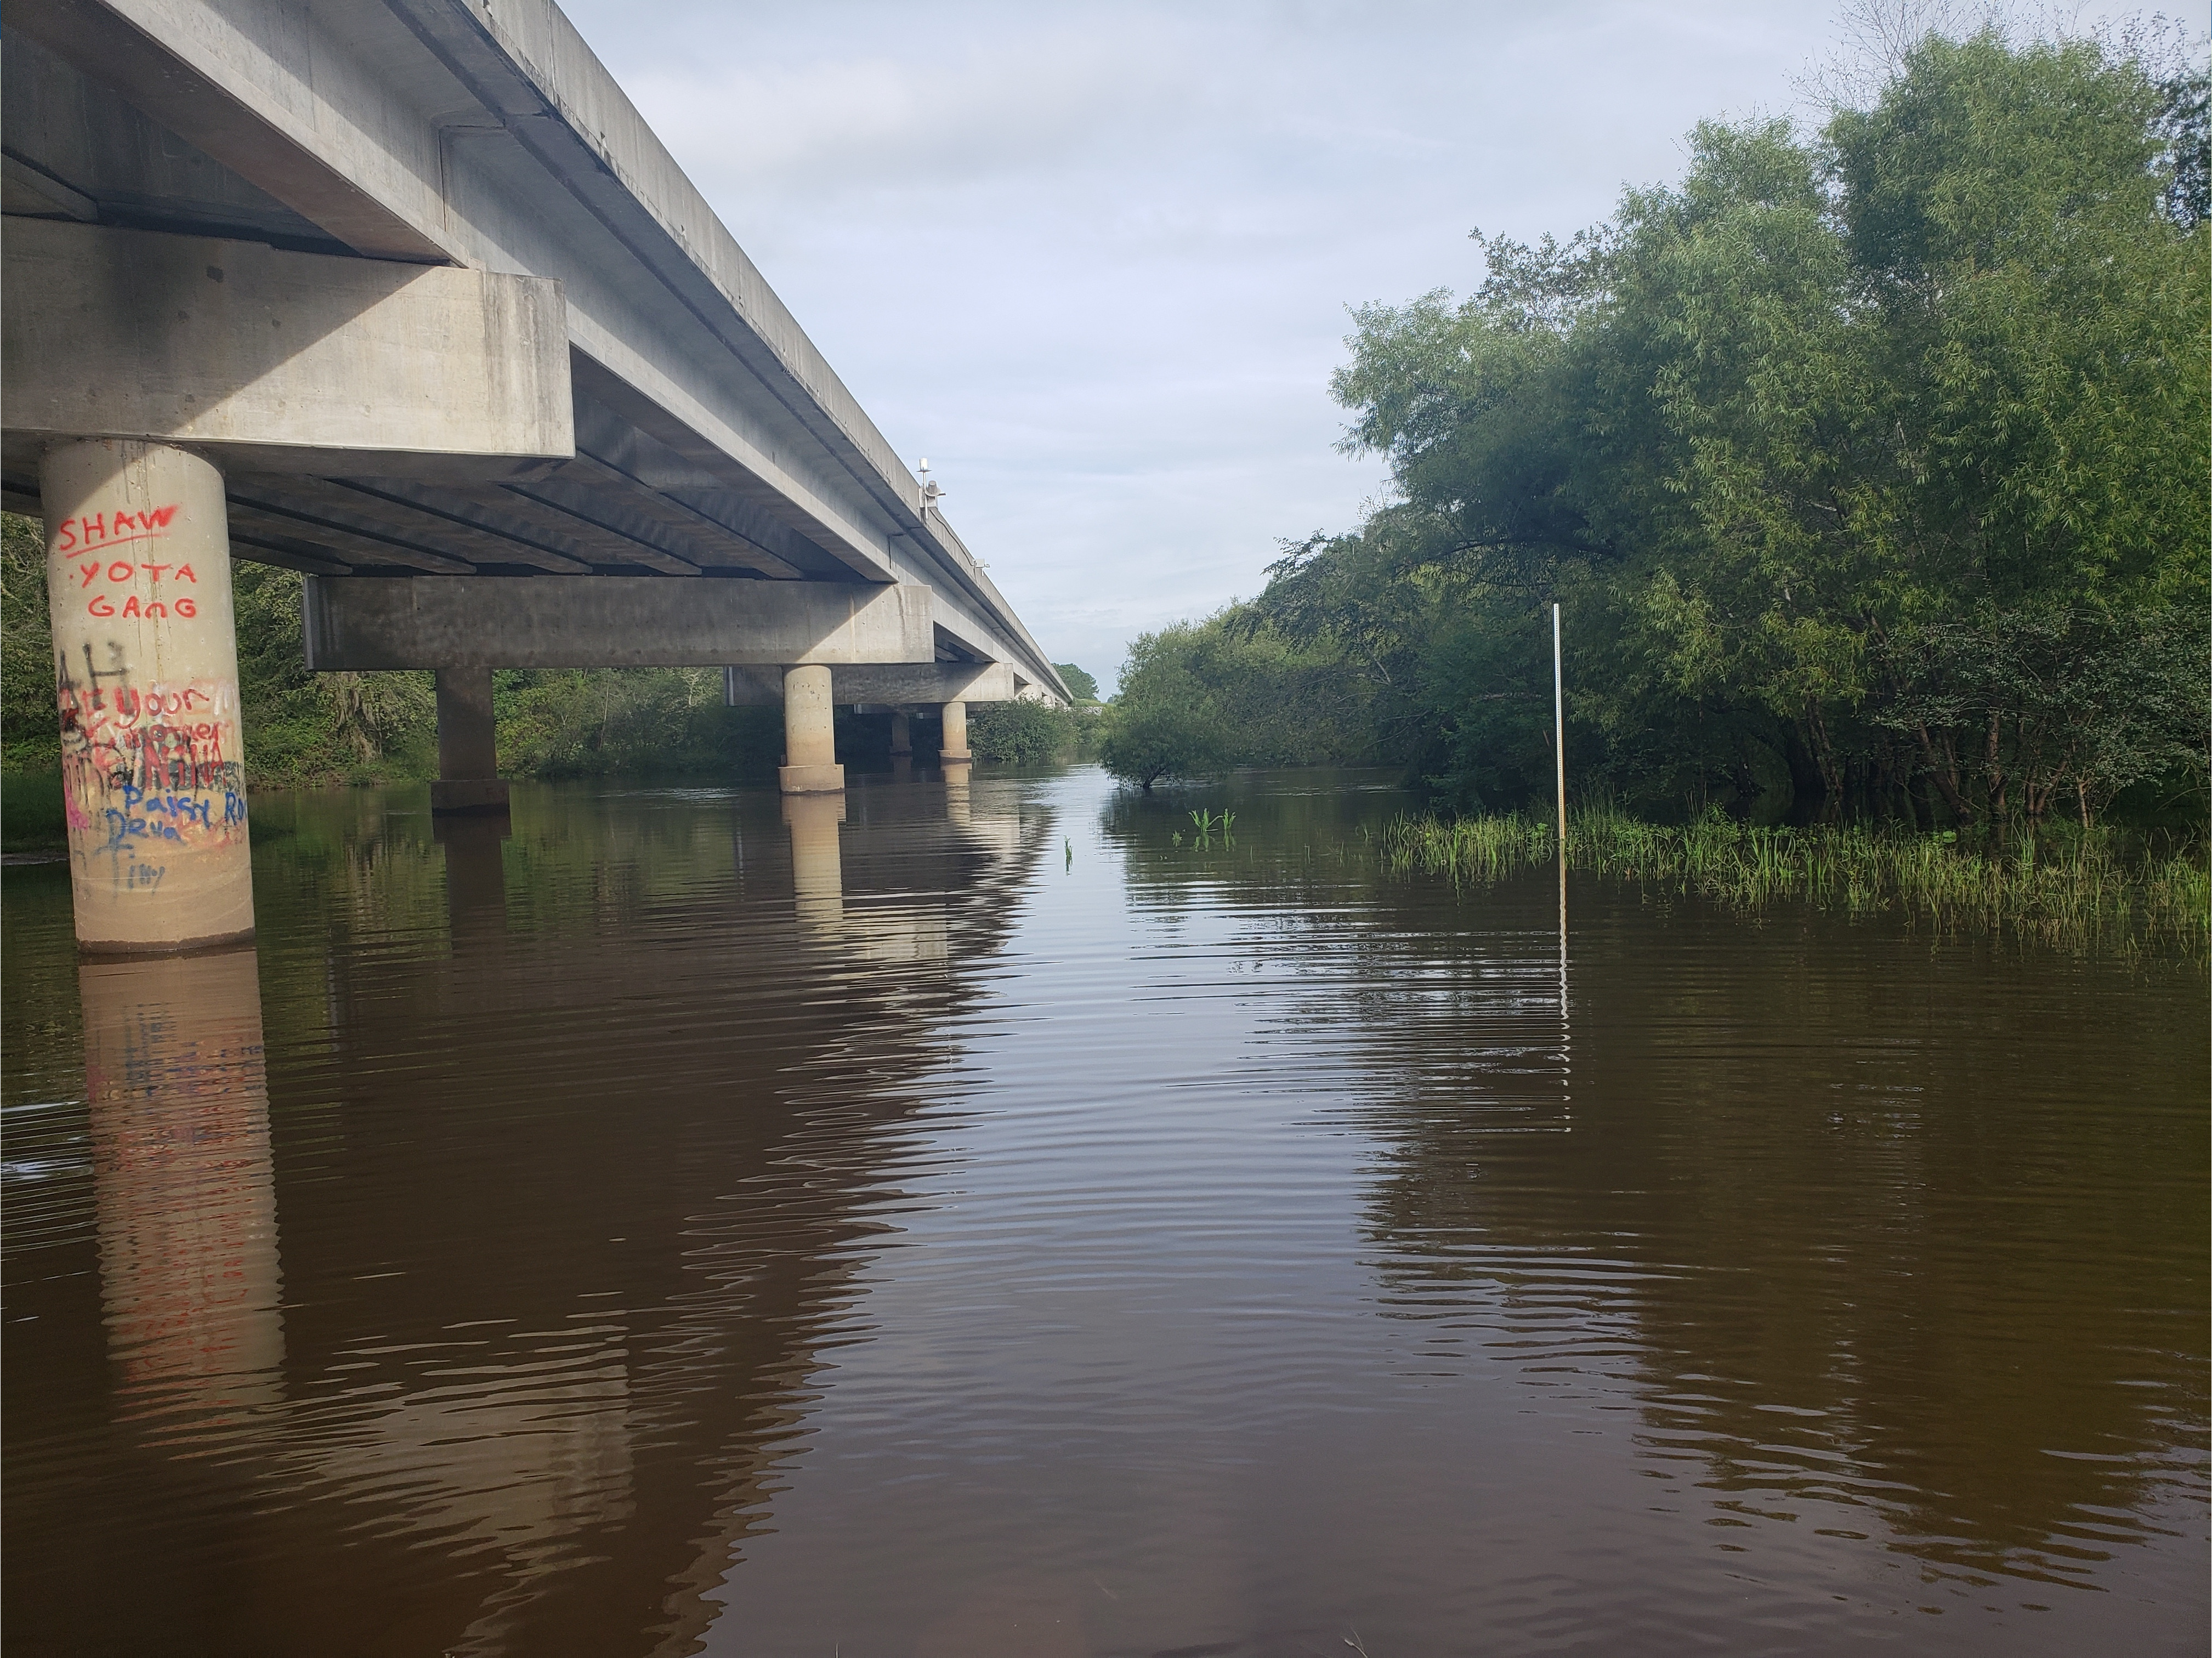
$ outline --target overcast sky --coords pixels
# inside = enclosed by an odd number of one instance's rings
[[[1335,451],[1347,416],[1327,395],[1354,304],[1469,287],[1481,272],[1470,228],[1522,238],[1571,231],[1608,213],[1622,186],[1674,177],[1686,131],[1700,117],[1790,112],[1804,71],[1832,53],[1838,36],[1830,4],[1718,0],[1401,0],[1061,4],[810,0],[807,5],[564,0],[570,15],[910,468],[927,455],[952,520],[1052,657],[1091,669],[1109,693],[1129,638],[1258,591],[1280,538],[1352,527],[1385,480],[1380,464]]]

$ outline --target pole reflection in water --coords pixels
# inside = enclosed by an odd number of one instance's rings
[[[1568,1018],[1567,954],[1567,855],[1569,829],[1564,735],[1564,701],[1560,604],[1552,604],[1552,620],[1555,716],[1553,744],[1557,778],[1558,849],[1559,898],[1559,1008],[1562,1042],[1562,1087],[1565,1103],[1571,1108],[1571,1042]]]
[[[1566,855],[1563,839],[1560,851],[1559,875],[1559,1001],[1562,1049],[1562,1100],[1571,1114],[1572,1102],[1571,1063],[1571,1029],[1569,1001],[1568,971],[1568,905]]]
[[[793,914],[804,936],[834,944],[857,961],[878,965],[944,963],[951,957],[950,926],[944,892],[902,883],[898,891],[866,894],[855,903],[847,901],[840,834],[850,813],[845,795],[786,796],[781,809],[791,842]],[[1020,846],[1020,821],[1018,816],[974,817],[964,777],[949,793],[945,820],[955,831],[945,849],[983,853],[994,860],[1013,856]],[[904,796],[886,792],[875,803],[875,814],[885,822],[907,819],[927,795]]]
[[[124,1414],[132,1418],[175,1412],[225,1417],[277,1401],[283,1350],[277,1230],[256,951],[250,948],[212,955],[87,962],[79,968],[102,1294],[109,1353],[119,1369]]]

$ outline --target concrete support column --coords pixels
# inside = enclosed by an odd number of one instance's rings
[[[942,704],[942,737],[939,757],[943,763],[964,762],[973,758],[969,748],[965,701],[948,701]]]
[[[225,495],[221,473],[203,458],[166,445],[112,439],[58,444],[45,453],[40,475],[76,937],[88,952],[168,952],[250,938],[254,926]]]
[[[843,767],[836,762],[831,669],[825,665],[802,665],[786,668],[783,677],[787,753],[779,774],[781,787],[786,794],[830,793],[844,789]]]
[[[440,776],[431,786],[432,814],[502,813],[509,810],[509,784],[497,776],[492,671],[489,668],[439,668],[435,674]]]
[[[893,757],[911,756],[913,750],[908,714],[903,710],[894,710],[891,718],[890,753]]]

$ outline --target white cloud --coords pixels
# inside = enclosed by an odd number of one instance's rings
[[[834,0],[797,7],[574,0],[569,14],[896,448],[931,458],[955,521],[1048,651],[1111,680],[1129,636],[1258,590],[1279,538],[1350,525],[1384,483],[1379,465],[1333,451],[1346,417],[1326,397],[1352,304],[1467,285],[1479,272],[1469,228],[1520,236],[1571,231],[1609,212],[1621,185],[1677,173],[1683,136],[1700,117],[1788,107],[1794,82],[1835,38],[1825,10],[1756,0],[1229,0],[1206,6],[1123,0],[1054,7],[963,0],[928,7]]]

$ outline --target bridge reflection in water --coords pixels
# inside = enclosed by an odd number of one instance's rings
[[[1049,780],[875,780],[820,813],[717,790],[526,790],[511,823],[431,826],[418,801],[368,793],[258,801],[259,955],[76,969],[64,885],[9,872],[6,1594],[14,1646],[67,1652],[600,1654],[1273,1651],[1591,1650],[1772,1645],[1840,1655],[1912,1626],[1915,1651],[2185,1650],[2201,1642],[2206,1055],[2200,963],[2001,952],[1858,918],[1736,914],[1577,878],[1565,1003],[1553,873],[1455,891],[1363,853],[1397,797],[1312,773],[1234,784],[1237,836],[1191,843],[1187,810],[1079,774]]]
[[[988,958],[1049,830],[1045,816],[978,811],[932,782],[850,793],[871,817],[874,848],[848,892],[841,797],[702,801],[678,793],[603,815],[580,799],[514,818],[395,818],[356,797],[345,857],[325,864],[303,847],[287,926],[264,926],[263,952],[88,965],[80,971],[94,1195],[87,1239],[97,1257],[116,1408],[84,1452],[115,1503],[92,1532],[80,1491],[12,1473],[8,1544],[11,1637],[26,1649],[104,1650],[167,1627],[173,1651],[295,1651],[309,1629],[342,1653],[690,1651],[720,1608],[714,1600],[801,1426],[823,1349],[852,1337],[853,1277],[889,1203],[904,1119],[949,1061],[968,969]],[[280,1108],[272,1137],[260,976],[267,976]],[[180,1543],[175,1514],[220,1511],[222,1526]],[[97,1392],[100,1372],[77,1354],[69,1385]],[[702,880],[717,822],[727,853]]]

